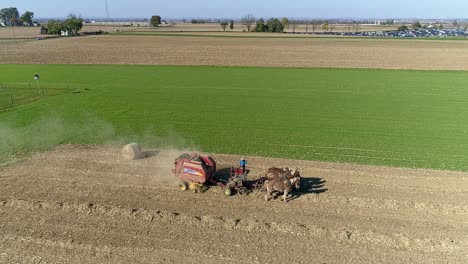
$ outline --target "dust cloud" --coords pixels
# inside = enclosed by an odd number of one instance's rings
[[[86,118],[70,122],[70,118],[65,118],[59,115],[50,115],[22,125],[20,121],[0,121],[0,165],[6,165],[14,162],[20,158],[26,157],[35,152],[41,152],[50,150],[66,143],[73,149],[73,144],[95,144],[112,146],[119,152],[124,145],[131,143],[138,143],[142,148],[145,155],[145,159],[130,161],[129,165],[133,167],[144,175],[153,175],[145,179],[136,177],[131,181],[135,184],[149,185],[154,184],[175,184],[180,183],[172,172],[175,160],[180,154],[198,152],[200,148],[173,129],[159,135],[154,132],[159,130],[149,126],[145,130],[136,132],[129,136],[123,132],[116,129],[114,125],[107,121],[102,119],[91,113],[87,113]],[[120,163],[125,162],[121,157],[120,153],[116,153]]]

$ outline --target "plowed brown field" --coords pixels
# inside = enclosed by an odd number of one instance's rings
[[[325,38],[252,38],[153,36],[117,36],[107,35],[72,38],[64,38],[23,42],[17,45],[9,44],[2,45],[0,52],[0,63],[49,64],[162,64],[177,65],[227,65],[246,66],[323,67],[374,68],[405,69],[468,70],[468,46],[466,41],[420,40],[409,40]]]
[[[302,189],[285,204],[278,199],[268,202],[263,199],[264,192],[256,191],[246,196],[225,197],[216,186],[202,194],[178,191],[168,170],[176,152],[161,151],[149,158],[136,161],[121,161],[118,148],[109,147],[65,145],[0,169],[0,263],[468,263],[468,174],[455,172],[403,169],[248,157],[251,177],[259,175],[270,165],[299,167],[304,177]],[[214,155],[220,169],[233,165],[239,157],[224,155]]]

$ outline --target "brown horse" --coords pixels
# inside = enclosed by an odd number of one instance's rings
[[[292,186],[289,179],[283,175],[283,176],[276,178],[272,179],[268,179],[264,182],[265,188],[266,186],[267,193],[265,196],[265,200],[267,201],[271,198],[274,191],[283,192],[282,201],[283,199],[286,203],[287,201],[287,195],[292,192]]]
[[[289,179],[291,185],[294,186],[296,190],[299,190],[301,185],[301,178],[300,176],[296,176],[294,177]]]
[[[272,167],[266,170],[265,177],[270,180],[273,179],[277,179],[282,177],[283,176],[290,180],[291,185],[295,186],[296,189],[300,189],[300,179],[301,179],[299,171],[297,167],[294,171],[288,168],[289,167],[283,168]]]

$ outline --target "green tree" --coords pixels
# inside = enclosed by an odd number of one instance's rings
[[[398,31],[408,31],[408,27],[406,25],[402,25],[398,27]]]
[[[48,21],[46,28],[48,34],[60,35],[62,30],[63,31],[67,30],[71,36],[76,36],[81,29],[83,25],[83,19],[73,14],[70,14],[66,20],[62,22],[61,21],[53,20]]]
[[[287,17],[283,17],[281,20],[281,24],[283,25],[283,28],[289,28],[290,22],[288,18]]]
[[[418,21],[416,22],[412,25],[412,27],[415,31],[416,30],[420,29],[422,26],[420,22]]]
[[[68,30],[70,35],[75,36],[76,36],[83,26],[83,19],[74,14],[69,14],[68,18],[63,22],[64,27]]]
[[[263,18],[260,18],[256,23],[256,28],[255,26],[254,31],[259,32],[266,32],[268,31],[268,27],[266,26],[264,21]]]
[[[220,23],[221,27],[222,27],[223,31],[225,31],[227,26],[228,26],[228,22],[226,21],[224,21]]]
[[[22,16],[21,14],[20,20],[23,24],[23,25],[27,26],[31,26],[33,25],[33,21],[32,20],[34,16],[34,13],[29,11],[26,11]]]
[[[329,29],[329,22],[328,21],[324,21],[322,25],[322,28],[324,32],[327,32]]]
[[[152,16],[150,21],[150,25],[154,27],[158,27],[159,24],[160,26],[161,22],[161,17],[157,15],[153,16]]]
[[[230,26],[231,32],[234,28],[234,20],[231,20],[230,22]]]
[[[284,31],[284,27],[280,20],[276,18],[272,18],[268,20],[266,24],[267,30],[269,32],[275,32],[280,33]]]
[[[62,22],[55,20],[50,20],[45,27],[47,30],[47,34],[58,35],[60,35],[62,30],[66,29],[65,28],[64,24]]]
[[[15,7],[11,7],[9,8],[5,8],[0,10],[0,22],[2,22],[6,25],[9,26],[16,25],[19,21],[19,13],[17,8]]]

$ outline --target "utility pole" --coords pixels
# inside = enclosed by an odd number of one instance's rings
[[[108,23],[110,19],[109,11],[108,2],[108,1],[109,0],[105,0],[106,15],[107,21]]]

